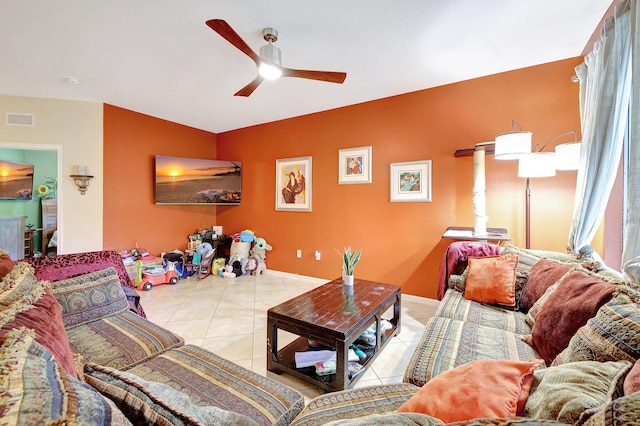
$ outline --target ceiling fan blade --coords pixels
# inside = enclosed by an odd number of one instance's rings
[[[347,73],[341,72],[320,71],[306,70],[299,70],[286,68],[282,67],[282,76],[287,77],[293,77],[309,79],[335,83],[342,84],[346,78]]]
[[[227,22],[221,19],[213,19],[206,21],[206,24],[226,40],[248,56],[259,66],[260,62],[260,58],[244,41],[232,28]]]
[[[234,94],[234,96],[240,96],[247,97],[251,95],[264,79],[262,76],[258,75],[255,79],[244,87]]]

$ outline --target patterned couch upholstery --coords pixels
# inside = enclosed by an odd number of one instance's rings
[[[515,252],[519,259],[515,278],[516,308],[508,308],[467,299],[464,292],[466,259],[459,259],[465,264],[451,268],[461,274],[449,278],[449,286],[434,316],[426,323],[424,332],[406,369],[403,384],[390,384],[323,395],[311,401],[295,420],[292,426],[331,425],[412,424],[436,425],[445,423],[426,414],[408,419],[406,412],[397,412],[401,406],[416,396],[419,389],[437,377],[479,360],[506,360],[525,361],[543,358],[532,345],[532,336],[539,338],[535,333],[536,321],[542,314],[545,305],[553,309],[552,293],[562,294],[560,283],[580,273],[592,284],[596,279],[601,286],[611,284],[613,289],[600,306],[594,304],[592,317],[580,324],[570,324],[579,330],[569,332],[567,347],[551,361],[538,367],[527,403],[517,419],[477,419],[454,424],[544,424],[557,422],[565,424],[614,425],[640,424],[640,330],[640,289],[624,281],[622,277],[599,262],[586,262],[563,253],[524,250],[509,246],[501,250],[501,256]],[[527,289],[529,274],[542,258],[546,260],[535,269],[536,279],[547,277],[555,286],[553,291],[544,290],[539,305],[524,303],[522,299],[536,288],[534,284]],[[612,367],[614,372],[595,386],[601,386],[601,393],[594,397],[580,394],[578,389],[592,377],[600,375],[599,370]],[[563,268],[558,279],[549,271],[538,272],[548,265]],[[591,304],[580,299],[587,289],[574,295],[579,310]],[[451,387],[461,395],[466,391],[451,383]],[[442,394],[432,394],[428,398],[444,398]],[[587,370],[584,377],[578,371],[583,367]],[[564,389],[559,394],[548,389]],[[574,308],[561,306],[568,311]],[[570,312],[568,316],[579,316]]]
[[[99,391],[107,402],[98,409],[94,400],[79,403],[84,412],[74,411],[72,420],[55,410],[64,408],[73,411],[74,404],[40,404],[36,399],[65,400],[73,401],[80,397],[68,393],[77,389],[86,392],[74,378],[68,378],[73,384],[61,384],[53,390],[43,386],[49,379],[18,386],[8,397],[0,392],[0,417],[7,417],[8,424],[56,422],[83,423],[81,415],[102,419],[101,424],[127,424],[121,413],[135,424],[169,424],[288,425],[304,406],[304,396],[297,391],[235,364],[199,347],[185,344],[182,338],[145,319],[143,309],[135,300],[135,291],[122,292],[121,287],[134,288],[118,253],[111,251],[99,252],[61,255],[28,259],[32,269],[22,266],[2,280],[0,299],[0,326],[11,327],[11,321],[20,320],[21,311],[36,313],[35,296],[14,309],[17,300],[25,300],[27,288],[34,285],[43,288],[37,296],[53,294],[61,307],[63,325],[74,360],[78,379]],[[43,359],[32,363],[52,361],[45,341],[33,342],[33,331],[15,328],[8,334],[0,333],[0,371],[6,361],[10,367],[0,372],[0,388],[12,380],[11,370],[19,376],[24,374],[7,356],[20,353],[36,353]],[[10,402],[19,395],[18,388],[27,396],[38,389],[37,398],[29,397],[30,404]],[[48,411],[38,417],[34,413],[43,407]],[[15,348],[8,341],[23,343],[23,347]],[[22,285],[33,273],[32,284]],[[36,341],[41,332],[35,330]]]

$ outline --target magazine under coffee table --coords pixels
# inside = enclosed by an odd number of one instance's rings
[[[343,286],[341,279],[336,279],[269,309],[267,313],[267,369],[278,374],[286,372],[316,385],[328,391],[334,391],[352,388],[364,371],[375,359],[391,338],[400,332],[400,310],[401,290],[398,286],[356,279],[353,286]],[[309,340],[315,341],[322,345],[322,349],[336,349],[336,374],[318,375],[314,367],[296,368],[295,352],[315,350],[309,346]],[[362,370],[357,374],[349,374],[348,352],[350,345],[354,343],[367,354],[366,359],[358,363],[362,365]],[[375,345],[361,345],[355,340],[375,322]],[[278,330],[283,330],[301,336],[278,351]],[[381,322],[384,318],[391,324],[390,328],[383,330]],[[393,318],[381,317],[388,311],[392,312]]]

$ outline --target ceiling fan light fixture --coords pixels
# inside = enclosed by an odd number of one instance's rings
[[[274,45],[270,42],[266,45],[262,46],[260,49],[260,56],[261,62],[258,71],[261,76],[266,79],[271,80],[279,78],[282,74],[282,70],[279,68],[281,65],[281,53],[279,48]]]
[[[260,76],[267,80],[273,80],[277,79],[281,77],[282,73],[281,69],[270,64],[262,61],[258,69]]]

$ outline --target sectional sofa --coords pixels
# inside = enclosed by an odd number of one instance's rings
[[[108,251],[35,258],[15,264],[4,252],[0,253],[0,344],[0,424],[169,424],[288,425],[305,405],[302,394],[275,381],[252,372],[199,347],[185,344],[181,337],[146,320],[143,308],[136,302],[136,291],[126,293],[122,288],[132,289],[132,283],[117,252]]]
[[[452,273],[447,274],[448,287],[434,317],[429,320],[405,372],[404,383],[383,385],[323,395],[312,400],[293,422],[293,426],[305,426],[331,423],[335,425],[417,424],[424,425],[460,424],[545,424],[634,425],[640,423],[640,291],[636,285],[625,282],[621,275],[597,261],[582,259],[562,253],[526,250],[508,246],[497,250],[498,256],[469,257],[461,256],[452,262],[443,262]],[[492,252],[481,247],[476,253]]]
[[[380,385],[320,395],[305,406],[302,394],[274,380],[260,376],[199,347],[188,345],[178,336],[146,320],[143,307],[138,304],[132,284],[117,252],[98,252],[35,258],[17,264],[0,251],[0,340],[0,424],[120,424],[321,425],[392,425],[567,424],[610,425],[640,424],[640,290],[600,263],[559,253],[522,250],[511,246],[496,250],[497,256],[456,258],[445,277],[448,288],[434,318],[430,319],[407,367],[403,383]]]

